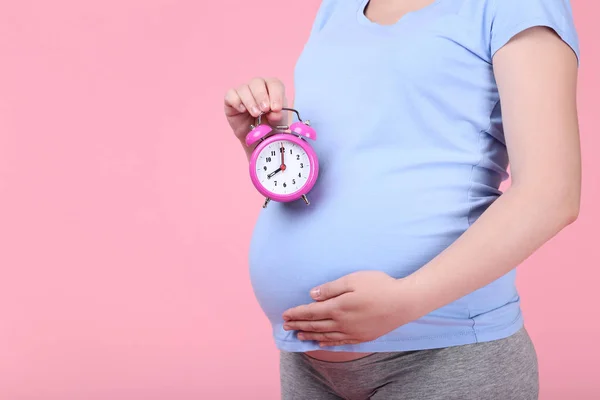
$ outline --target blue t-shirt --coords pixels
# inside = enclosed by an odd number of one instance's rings
[[[301,201],[285,204],[272,202],[260,213],[250,245],[250,277],[256,297],[272,325],[275,343],[280,350],[297,351],[319,350],[317,343],[297,340],[296,333],[283,330],[282,313],[288,308],[312,302],[309,289],[359,270],[380,270],[400,279],[420,268],[451,244],[500,196],[499,185],[507,176],[508,157],[503,130],[500,101],[492,66],[492,56],[514,35],[532,26],[551,26],[579,57],[578,40],[568,0],[439,0],[420,10],[407,14],[392,26],[377,25],[363,15],[368,0],[325,0],[321,4],[309,38],[295,68],[295,106],[318,132],[318,141],[312,142],[320,161],[320,176],[309,197],[310,207]],[[330,350],[363,352],[400,351],[434,348],[488,341],[506,337],[517,331],[523,323],[514,270],[493,283],[371,342],[337,347]]]

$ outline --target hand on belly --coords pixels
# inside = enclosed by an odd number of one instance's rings
[[[288,331],[298,331],[297,339],[318,341],[321,347],[355,344],[371,341],[421,316],[417,310],[417,301],[411,297],[411,291],[404,288],[405,283],[404,279],[396,279],[382,272],[376,271],[362,271],[347,275],[339,279],[319,286],[311,291],[311,296],[315,302],[288,309],[283,313],[284,329]],[[316,353],[315,357],[330,357],[324,353]]]

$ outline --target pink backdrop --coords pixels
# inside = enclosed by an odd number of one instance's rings
[[[292,70],[319,2],[241,1],[149,0],[68,1],[1,0],[0,5],[0,400],[277,399],[279,395],[277,354],[271,340],[269,327],[253,297],[247,274],[246,254],[252,226],[262,203],[249,182],[244,155],[228,130],[222,111],[224,89],[259,74],[278,75],[291,86]],[[593,0],[573,0],[583,53],[579,96],[585,175],[581,218],[520,268],[519,282],[528,326],[539,351],[543,400],[575,398],[579,400],[600,398],[598,372],[600,325],[598,319],[600,164],[597,126],[600,58],[596,38],[600,37],[599,5]]]

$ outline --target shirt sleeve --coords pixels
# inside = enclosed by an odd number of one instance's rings
[[[559,36],[574,52],[579,64],[580,56],[579,41],[573,18],[570,0],[492,0],[493,6],[493,17],[490,44],[492,56],[513,37],[526,29],[537,26],[543,26],[553,29]]]

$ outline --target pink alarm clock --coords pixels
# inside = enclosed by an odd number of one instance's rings
[[[260,115],[255,126],[251,126],[251,130],[246,137],[246,145],[251,146],[259,142],[252,153],[249,165],[250,176],[254,186],[266,199],[263,206],[264,209],[271,200],[279,202],[289,202],[301,199],[308,205],[310,204],[306,195],[313,188],[318,176],[318,160],[315,152],[306,139],[316,140],[316,132],[310,125],[309,121],[303,121],[296,109],[284,108],[282,109],[296,113],[299,121],[293,123],[289,126],[278,126],[274,128],[266,124],[262,124]]]

